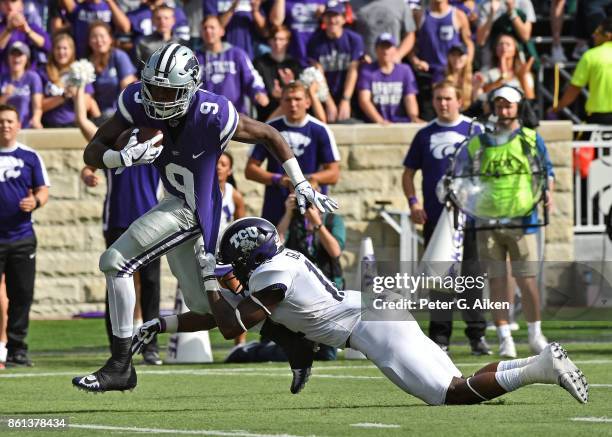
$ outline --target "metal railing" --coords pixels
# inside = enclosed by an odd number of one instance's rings
[[[588,148],[593,150],[593,157],[588,166],[586,177],[582,177],[579,165],[574,157],[574,234],[593,233],[602,233],[605,229],[605,217],[608,213],[612,204],[612,126],[582,124],[573,126],[575,140],[571,143],[575,156],[581,149]],[[588,139],[581,138],[590,134]]]

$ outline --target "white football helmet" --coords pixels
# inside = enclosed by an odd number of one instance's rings
[[[201,67],[196,57],[191,49],[176,43],[171,43],[160,48],[153,53],[147,61],[141,73],[142,99],[146,114],[151,118],[161,120],[181,117],[187,112],[191,99],[200,85],[201,77]]]

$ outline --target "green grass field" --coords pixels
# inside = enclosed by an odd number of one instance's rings
[[[612,323],[544,324],[544,330],[551,340],[564,340],[570,355],[587,376],[591,385],[589,405],[580,405],[560,387],[539,385],[528,387],[482,405],[459,407],[430,407],[394,387],[367,361],[340,361],[315,364],[312,379],[300,395],[289,394],[290,373],[285,363],[234,365],[215,364],[150,367],[138,366],[139,385],[132,393],[87,394],[71,388],[71,377],[94,370],[107,358],[102,320],[79,320],[75,321],[33,321],[30,337],[31,356],[36,367],[25,369],[7,369],[0,372],[0,416],[47,417],[66,417],[71,428],[55,431],[9,430],[4,424],[0,426],[0,436],[50,435],[81,436],[164,434],[169,435],[270,436],[284,435],[303,436],[360,436],[451,435],[455,436],[502,435],[612,435]],[[491,360],[470,356],[461,331],[461,324],[457,322],[452,357],[462,371],[469,373]],[[213,331],[212,340],[216,360],[220,362],[232,345]],[[384,428],[365,428],[354,425],[363,423],[388,426]],[[519,355],[527,356],[527,347],[523,342],[519,347]],[[523,338],[523,330],[514,338]]]

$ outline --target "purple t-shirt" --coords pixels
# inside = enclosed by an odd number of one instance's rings
[[[310,39],[319,28],[319,19],[316,13],[319,8],[326,5],[327,0],[314,0],[304,1],[286,0],[285,5],[286,11],[284,24],[290,29],[292,34],[290,44],[288,51],[294,58],[301,62],[303,67],[308,66],[307,55],[307,45]]]
[[[63,104],[49,111],[43,112],[42,122],[45,127],[70,127],[75,125],[75,116],[74,107],[72,99],[67,99]],[[43,85],[43,97],[60,96],[64,93],[64,84],[66,79],[67,73],[61,77],[61,84],[56,84],[50,81],[47,75],[46,70],[42,69],[39,73],[42,79]],[[85,92],[92,95],[94,92],[93,86],[90,84],[85,86]]]
[[[340,156],[333,134],[326,125],[314,117],[307,115],[304,121],[298,125],[288,123],[284,117],[276,118],[267,123],[278,130],[289,145],[305,175],[319,171],[322,164],[340,161]],[[285,213],[284,203],[289,193],[286,188],[275,185],[270,185],[265,188],[264,200],[262,212],[262,217],[276,225]],[[278,174],[284,174],[282,166],[262,144],[257,144],[252,151],[250,157],[262,162],[267,159],[267,171]]]
[[[20,143],[10,148],[0,148],[0,206],[0,243],[8,243],[24,239],[34,235],[31,214],[22,211],[19,207],[20,201],[28,195],[28,190],[43,186],[50,186],[49,180],[43,160],[34,150]]]
[[[101,21],[111,26],[112,24],[112,13],[110,8],[106,2],[104,1],[97,3],[89,2],[77,3],[75,9],[67,16],[72,26],[72,35],[75,41],[77,58],[85,57],[87,53],[89,25],[96,21]]]
[[[115,112],[117,98],[121,90],[120,83],[127,76],[136,74],[136,70],[127,54],[123,51],[119,49],[113,49],[107,67],[101,72],[96,72],[96,79],[93,84],[94,90],[94,97],[99,107],[102,114],[110,116]]]
[[[147,212],[157,204],[157,191],[160,181],[159,171],[153,165],[139,165],[126,168],[121,174],[116,174],[116,169],[104,169],[107,182],[107,190],[104,203],[103,218],[103,230],[114,229],[124,229],[129,227],[131,223]]]
[[[254,58],[254,52],[253,39],[256,32],[253,21],[253,16],[251,2],[250,0],[240,0],[237,7],[234,12],[231,19],[225,28],[225,40],[234,46],[239,47],[245,51],[251,59]],[[233,0],[203,0],[203,16],[213,15],[218,16],[227,11],[231,6]],[[259,6],[262,14],[264,14],[263,7]]]
[[[477,124],[472,125],[472,120],[464,116],[460,116],[456,122],[447,124],[434,119],[425,127],[418,131],[413,140],[403,163],[404,167],[422,171],[423,180],[422,185],[423,189],[424,209],[430,221],[437,222],[443,208],[436,195],[436,187],[438,182],[444,175],[448,168],[450,160],[457,148],[466,138],[470,133],[470,126],[472,126],[472,135],[482,133],[481,126]]]
[[[4,74],[0,76],[0,90],[4,95],[9,84],[13,86],[13,92],[7,103],[16,107],[18,111],[22,128],[29,128],[32,115],[32,96],[35,94],[42,94],[42,82],[39,75],[35,71],[27,70],[19,80],[11,80],[10,74]]]
[[[357,61],[364,53],[364,46],[362,37],[357,33],[344,28],[342,35],[337,39],[330,39],[323,30],[318,32],[309,40],[307,51],[308,59],[318,63],[322,66],[332,96],[337,101],[342,97],[344,84],[349,65],[353,61]]]
[[[162,131],[164,148],[162,153],[154,162],[155,167],[159,170],[164,187],[171,194],[183,199],[191,210],[195,212],[203,235],[205,248],[209,252],[215,252],[222,205],[222,197],[219,186],[216,165],[218,158],[232,137],[237,127],[239,116],[231,102],[224,97],[199,89],[193,97],[178,137],[175,142],[169,132],[168,121],[150,119],[146,114],[142,102],[140,81],[128,86],[120,95],[117,114],[128,124],[136,126],[155,128]]]
[[[127,16],[131,25],[132,40],[135,47],[141,38],[152,34],[154,30],[152,20],[152,10],[148,5],[144,4],[138,8],[128,13]],[[185,41],[189,41],[190,37],[188,20],[183,10],[179,7],[174,7],[175,19],[175,24],[173,28],[173,35],[178,38]]]
[[[203,70],[201,87],[216,94],[223,95],[231,101],[238,112],[246,112],[245,96],[252,98],[259,92],[265,93],[265,86],[261,77],[244,51],[227,43],[223,43],[223,48],[221,52],[215,53],[208,51],[195,53]]]
[[[360,70],[357,86],[357,90],[369,90],[371,93],[371,100],[378,111],[384,119],[393,122],[410,122],[404,103],[404,97],[411,94],[418,94],[418,89],[414,75],[410,67],[405,64],[396,64],[390,74],[383,73],[377,63],[365,64]]]
[[[31,62],[30,69],[34,69],[39,65],[47,63],[47,53],[49,53],[51,49],[51,42],[48,33],[39,26],[34,23],[29,23],[31,29],[44,38],[44,43],[42,48],[36,47],[30,40],[25,33],[20,30],[14,30],[11,34],[7,43],[4,49],[0,51],[0,72],[4,73],[8,72],[8,57],[9,49],[14,42],[19,41],[25,43],[30,48],[31,54]],[[6,27],[5,19],[0,17],[0,34],[4,31]]]
[[[459,31],[454,26],[453,19],[455,8],[451,7],[446,15],[442,17],[434,17],[428,8],[423,17],[421,25],[417,33],[417,41],[418,55],[420,59],[426,61],[429,65],[429,71],[432,75],[432,83],[436,83],[444,78],[444,73],[447,63],[448,53],[453,46],[462,44]]]

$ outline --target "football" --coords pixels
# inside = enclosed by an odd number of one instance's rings
[[[159,134],[163,133],[158,129],[146,127],[130,127],[121,133],[115,142],[115,150],[121,150],[127,145],[132,133],[135,128],[139,129],[137,136],[139,142],[143,142],[152,138]],[[160,146],[162,143],[162,139],[161,139],[153,145],[156,147]]]

